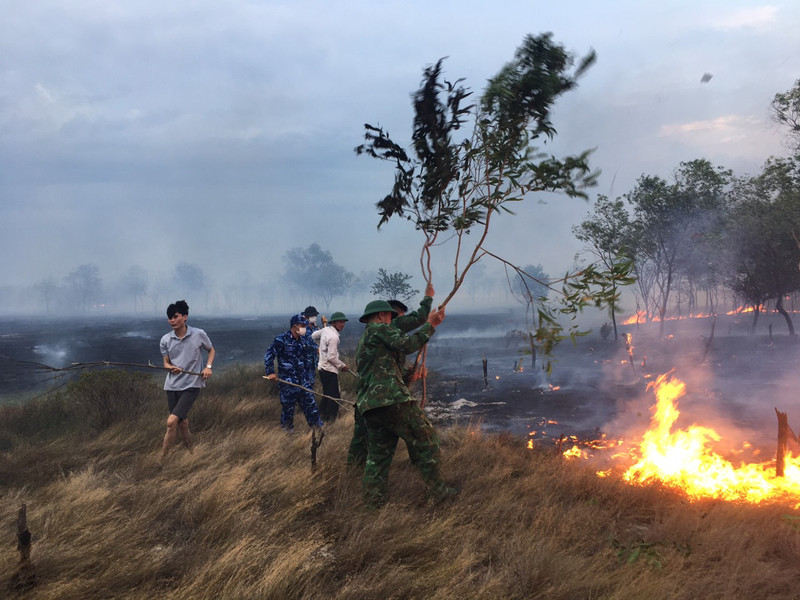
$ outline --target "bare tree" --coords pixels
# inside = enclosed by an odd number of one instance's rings
[[[102,281],[99,274],[99,268],[93,264],[84,264],[77,267],[76,270],[66,276],[66,282],[73,293],[77,304],[85,312],[94,305],[101,303],[100,294],[101,293]]]

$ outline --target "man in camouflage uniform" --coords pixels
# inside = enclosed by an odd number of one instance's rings
[[[266,352],[264,360],[267,378],[274,381],[278,378],[313,390],[314,383],[314,364],[311,359],[312,355],[309,349],[310,338],[306,336],[307,320],[299,314],[290,318],[290,329],[276,337]],[[322,427],[323,423],[320,417],[316,402],[312,393],[283,383],[279,383],[279,391],[282,408],[281,425],[288,433],[294,430],[293,422],[296,403],[299,404],[305,415],[309,427]],[[276,359],[278,364],[277,376],[274,369]]]
[[[392,325],[401,331],[407,333],[425,324],[432,307],[432,302],[434,294],[434,289],[431,283],[428,283],[425,291],[425,295],[420,303],[419,309],[410,313],[406,314],[408,309],[403,303],[397,300],[389,300],[388,302],[395,316],[392,319]],[[356,406],[354,410],[354,429],[347,457],[347,466],[363,466],[366,460],[367,450],[367,432],[363,417]],[[403,359],[404,382],[408,384],[417,379],[411,379],[410,373],[405,372]]]
[[[426,321],[431,310],[433,297],[435,292],[432,283],[428,283],[426,287],[425,293],[419,307],[416,311],[409,313],[407,306],[398,300],[390,300],[388,301],[393,310],[397,313],[397,317],[393,318],[392,324],[402,331],[407,333],[423,325]]]
[[[356,351],[357,369],[360,377],[357,389],[357,407],[366,424],[368,443],[367,457],[362,480],[364,500],[367,506],[377,508],[385,504],[388,485],[388,473],[398,441],[401,437],[406,444],[411,462],[418,468],[426,485],[428,501],[435,503],[457,492],[444,483],[439,470],[439,439],[433,427],[403,381],[403,364],[405,355],[420,349],[429,340],[435,328],[444,318],[444,311],[433,311],[418,332],[408,335],[390,324],[396,314],[385,300],[369,302],[360,320],[367,324]]]

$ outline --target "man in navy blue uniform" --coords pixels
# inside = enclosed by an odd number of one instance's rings
[[[309,346],[311,338],[306,335],[308,323],[301,313],[291,317],[289,330],[277,336],[267,350],[264,357],[266,377],[273,381],[278,379],[301,386],[310,390],[314,384],[314,364]],[[286,431],[293,431],[295,404],[299,404],[310,427],[322,427],[323,425],[313,394],[297,387],[279,382],[279,391],[282,408],[281,425]],[[277,360],[277,374],[274,366]]]
[[[300,315],[306,320],[307,324],[305,336],[306,336],[309,350],[309,360],[313,362],[313,367],[311,371],[312,375],[310,381],[309,389],[313,388],[315,376],[318,368],[319,358],[319,347],[316,341],[312,338],[312,334],[320,329],[317,320],[319,313],[312,304],[304,309]],[[325,318],[323,315],[323,322]]]

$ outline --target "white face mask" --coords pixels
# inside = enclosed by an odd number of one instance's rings
[[[298,331],[298,335],[301,337],[305,335],[307,330],[306,331],[306,327],[299,327],[297,331]]]
[[[317,318],[316,316],[312,316],[307,319],[311,324],[315,324],[317,320]]]

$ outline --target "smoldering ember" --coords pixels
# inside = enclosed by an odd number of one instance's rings
[[[427,360],[430,373],[425,390],[426,410],[436,424],[467,423],[495,432],[508,432],[530,447],[558,448],[569,459],[594,461],[599,476],[619,476],[634,484],[657,480],[682,489],[691,497],[715,497],[755,502],[784,495],[800,503],[800,470],[792,455],[799,449],[791,429],[800,430],[800,400],[796,393],[800,376],[800,350],[782,326],[782,318],[764,314],[758,331],[751,334],[752,317],[743,313],[668,320],[663,325],[634,318],[621,327],[618,341],[597,331],[557,346],[551,376],[543,370],[541,357],[533,357],[515,314],[452,314],[431,342]],[[4,319],[0,339],[2,399],[6,402],[28,399],[63,381],[25,368],[23,362],[62,367],[75,362],[116,361],[158,364],[157,342],[162,323],[146,319],[33,321]],[[257,318],[203,318],[203,325],[216,344],[218,366],[258,364],[269,339],[285,327],[282,316]],[[782,443],[787,446],[782,477],[776,477],[777,425],[782,412],[789,429]],[[361,330],[358,326],[343,330],[342,351],[352,353]]]

